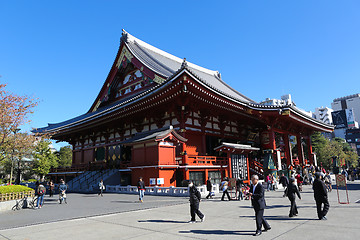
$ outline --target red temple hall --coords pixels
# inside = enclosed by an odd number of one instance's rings
[[[183,180],[193,180],[197,185],[204,184],[209,176],[218,184],[223,177],[249,179],[251,174],[259,174],[261,178],[268,169],[281,170],[293,164],[305,166],[311,164],[316,164],[316,157],[312,150],[310,137],[314,131],[329,132],[333,131],[333,126],[317,121],[291,103],[280,105],[267,105],[257,103],[226,84],[218,71],[214,71],[201,67],[169,54],[136,38],[123,30],[118,53],[107,77],[98,95],[87,113],[66,121],[35,130],[35,132],[51,134],[54,140],[70,142],[73,148],[73,156],[72,167],[67,169],[52,169],[53,173],[70,178],[85,171],[104,169],[119,169],[119,185],[135,185],[141,175],[147,185],[157,184],[161,186],[182,186]]]

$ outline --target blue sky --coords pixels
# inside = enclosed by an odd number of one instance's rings
[[[298,107],[309,111],[321,106],[329,106],[334,98],[359,93],[360,63],[360,1],[320,1],[259,1],[107,1],[22,1],[0,1],[0,83],[8,83],[7,90],[22,95],[36,96],[41,102],[31,117],[32,124],[23,128],[43,127],[50,123],[60,122],[87,112],[98,93],[111,67],[119,46],[122,28],[126,29],[129,33],[163,50],[201,66],[221,72],[223,80],[240,92],[256,101],[261,101],[267,97],[278,98],[282,95],[290,93]]]

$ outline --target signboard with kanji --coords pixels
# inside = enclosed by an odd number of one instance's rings
[[[341,174],[337,174],[336,177],[336,185],[339,186],[337,187],[346,186],[346,176]]]
[[[235,179],[239,178],[242,179],[246,179],[248,178],[247,159],[245,155],[233,154],[232,153],[231,157],[232,177]]]

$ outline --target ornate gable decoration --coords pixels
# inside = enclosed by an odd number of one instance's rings
[[[119,58],[116,65],[117,68],[121,68],[121,66],[125,59],[124,60],[124,56],[128,62],[132,62],[131,61],[133,57],[133,56],[130,52],[126,47],[123,47]]]

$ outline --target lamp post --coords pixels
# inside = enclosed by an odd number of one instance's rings
[[[12,144],[14,144],[12,149],[11,162],[11,169],[10,174],[9,185],[12,185],[13,170],[14,166],[14,158],[15,150],[16,138],[16,134],[22,129],[17,128],[12,131],[14,135],[13,134],[14,139],[14,143]]]

